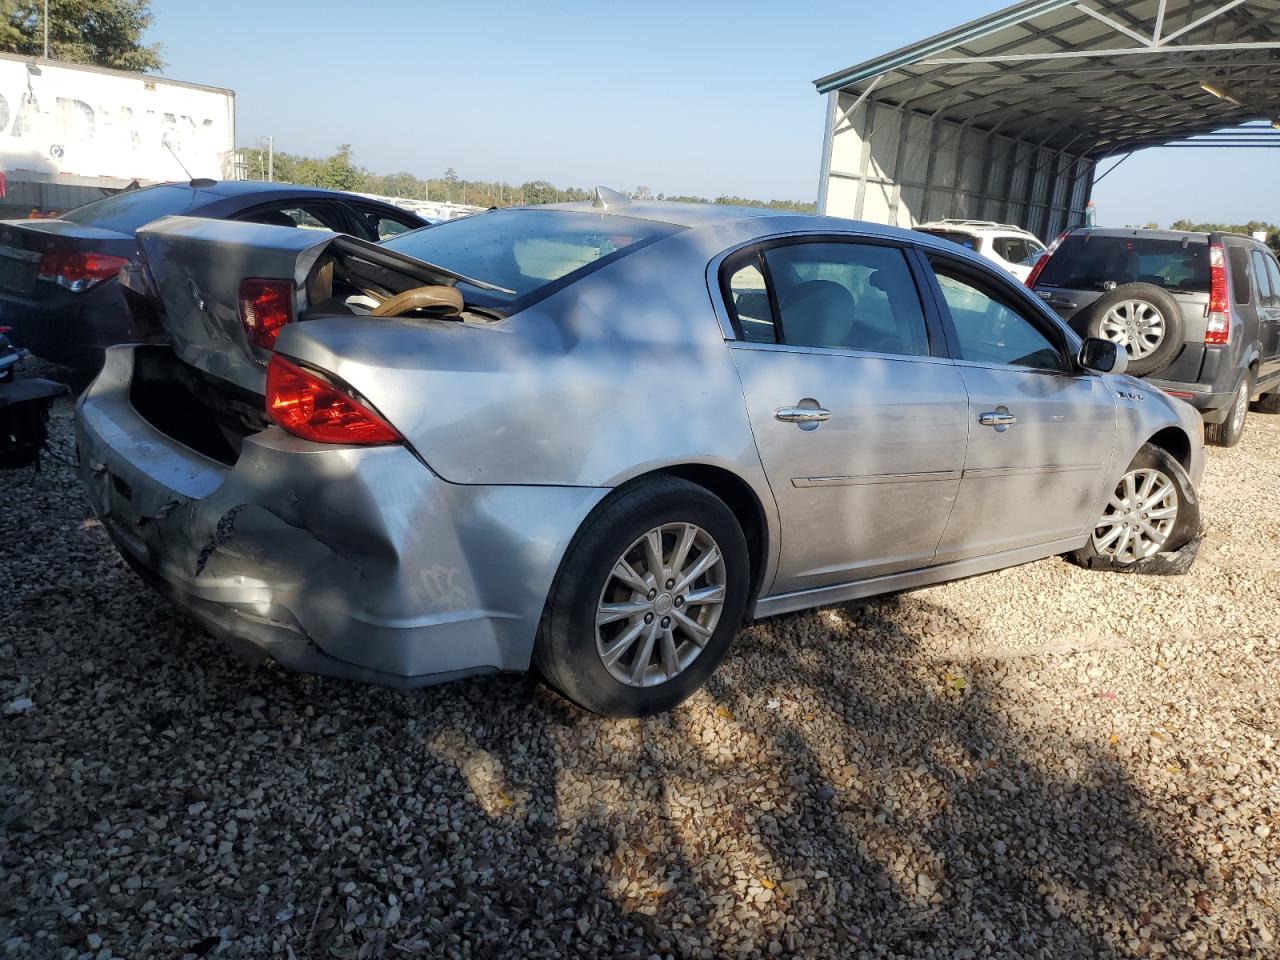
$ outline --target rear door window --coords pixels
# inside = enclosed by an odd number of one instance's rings
[[[782,340],[788,344],[911,356],[926,356],[929,352],[927,330],[919,293],[903,251],[897,247],[845,242],[810,242],[779,245],[767,250],[764,256],[778,309]]]
[[[1003,259],[1011,263],[1020,263],[1026,259],[1029,254],[1026,241],[1020,238],[1006,237],[998,237],[993,240],[993,246],[996,253]]]
[[[1086,233],[1069,236],[1047,264],[1038,281],[1038,285],[1071,289],[1104,290],[1109,283],[1120,285],[1139,282],[1152,284],[1175,293],[1208,293],[1210,288],[1209,247],[1204,240],[1181,241],[1140,237],[1112,237]]]
[[[326,230],[346,234],[349,230],[339,207],[326,203],[301,204],[295,203],[283,204],[259,207],[237,215],[233,219],[248,222],[315,230]]]
[[[1276,290],[1275,281],[1269,270],[1270,258],[1260,251],[1254,250],[1252,254],[1253,272],[1258,294],[1260,306],[1270,308],[1278,305],[1278,299],[1280,299],[1280,291]]]
[[[1280,307],[1280,267],[1274,257],[1264,254],[1268,274],[1272,289],[1272,294],[1271,307]]]
[[[397,215],[379,208],[358,206],[353,209],[354,216],[360,219],[362,225],[367,225],[370,235],[380,241],[385,240],[422,226],[424,224],[408,215]]]

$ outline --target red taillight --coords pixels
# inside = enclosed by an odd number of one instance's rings
[[[291,321],[293,316],[293,286],[289,281],[251,278],[242,280],[239,290],[240,319],[251,344],[266,350],[272,350],[282,327]]]
[[[38,270],[39,279],[54,282],[76,293],[83,292],[104,281],[116,276],[130,262],[125,258],[97,253],[66,251],[49,251],[42,256]]]
[[[1033,289],[1041,274],[1050,259],[1071,231],[1063,231],[1050,245],[1043,254],[1039,257],[1026,281],[1026,286]]]
[[[1222,345],[1229,342],[1230,332],[1230,321],[1227,284],[1225,251],[1221,244],[1210,244],[1210,294],[1206,330],[1203,342],[1208,345]]]
[[[272,356],[267,369],[266,408],[268,415],[285,430],[304,439],[322,443],[365,445],[396,443],[403,440],[397,431],[378,415],[320,376],[295,365],[276,354]]]

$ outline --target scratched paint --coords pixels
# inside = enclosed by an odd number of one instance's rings
[[[0,167],[10,176],[27,172],[48,176],[67,175],[147,181],[186,179],[175,152],[192,176],[222,179],[233,175],[234,127],[234,96],[231,92],[190,87],[140,75],[109,74],[66,66],[0,57]]]

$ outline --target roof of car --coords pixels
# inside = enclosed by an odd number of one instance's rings
[[[619,216],[657,221],[685,227],[782,216],[806,216],[798,211],[747,206],[659,201],[629,201],[601,208],[595,207],[589,202],[578,202],[541,205],[525,209],[559,210]]]
[[[351,197],[350,193],[326,188],[274,181],[226,180],[209,182],[196,180],[189,184],[178,182],[169,185],[182,186],[191,185],[203,192],[226,197],[277,192],[286,192],[297,195],[334,196]]]
[[[1089,234],[1095,236],[1117,238],[1143,238],[1161,240],[1180,241],[1186,239],[1197,241],[1207,240],[1209,234],[1204,232],[1161,230],[1134,228],[1091,228],[1081,227],[1071,231],[1072,235]]]

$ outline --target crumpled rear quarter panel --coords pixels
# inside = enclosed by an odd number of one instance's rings
[[[248,439],[233,469],[183,448],[140,418],[127,401],[133,351],[118,347],[108,352],[107,368],[79,404],[78,435],[81,477],[94,508],[121,549],[182,593],[234,608],[246,620],[265,620],[300,630],[327,655],[364,668],[407,677],[485,667],[510,670],[527,668],[543,603],[564,550],[582,520],[608,491],[581,487],[457,486],[440,480],[403,446],[358,448],[312,444],[273,428]]]

